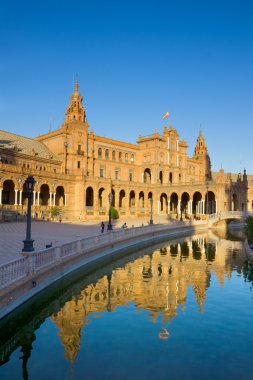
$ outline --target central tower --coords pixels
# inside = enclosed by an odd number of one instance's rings
[[[80,95],[78,81],[76,80],[74,88],[74,91],[70,97],[71,102],[70,103],[67,108],[66,113],[66,121],[67,123],[74,122],[78,122],[85,123],[85,111],[84,107],[82,103],[83,97]]]

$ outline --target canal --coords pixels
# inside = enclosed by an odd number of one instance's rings
[[[253,277],[245,256],[241,234],[232,235],[210,232],[190,236],[147,248],[134,253],[94,272],[74,275],[51,288],[12,315],[8,322],[4,321],[0,324],[0,380],[21,379],[95,379],[159,379],[247,379],[251,378],[253,351],[253,329],[252,318],[253,312],[252,283]]]

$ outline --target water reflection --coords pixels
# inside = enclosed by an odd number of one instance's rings
[[[13,325],[4,331],[0,330],[1,334],[0,352],[1,364],[7,363],[12,352],[20,345],[20,361],[22,359],[23,379],[28,379],[27,364],[32,352],[32,345],[36,338],[35,332],[49,316],[58,330],[58,336],[64,348],[65,358],[72,363],[76,361],[85,330],[90,321],[90,316],[102,317],[105,312],[113,312],[120,306],[126,306],[132,302],[139,310],[143,309],[149,311],[151,320],[155,323],[159,320],[163,324],[174,319],[178,313],[178,309],[186,309],[187,291],[192,288],[199,312],[203,313],[205,308],[206,292],[210,285],[211,277],[215,276],[222,287],[225,279],[231,276],[234,267],[238,274],[244,273],[245,278],[251,278],[250,272],[245,266],[245,255],[241,250],[243,245],[239,240],[229,241],[209,231],[208,235],[198,235],[164,244],[156,248],[137,253],[128,258],[101,269],[96,273],[86,277],[63,292],[51,295],[51,299],[45,303],[38,302],[37,309],[28,323],[23,326],[19,326],[19,331],[12,332]],[[169,339],[170,333],[166,326],[162,326],[158,337],[163,340]]]

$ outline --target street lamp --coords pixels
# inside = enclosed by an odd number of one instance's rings
[[[150,224],[153,224],[153,198],[150,198]]]
[[[112,224],[111,221],[111,208],[113,199],[113,195],[111,191],[108,197],[109,199],[109,220],[107,228],[107,230],[113,230]]]
[[[26,233],[26,238],[24,241],[23,239],[24,247],[22,250],[24,252],[30,252],[34,251],[33,242],[35,241],[31,239],[31,203],[33,192],[35,181],[33,177],[34,176],[29,175],[26,180],[25,183],[25,194],[28,199],[27,214]]]

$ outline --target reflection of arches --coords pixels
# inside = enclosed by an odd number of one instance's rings
[[[2,204],[5,204],[14,205],[15,201],[15,192],[14,190],[15,186],[13,181],[11,180],[5,180],[3,184],[2,197]]]
[[[208,191],[205,197],[205,213],[208,214],[216,213],[216,206],[215,195],[212,191]]]
[[[180,209],[181,213],[183,213],[187,214],[189,210],[188,209],[188,203],[190,199],[190,197],[188,193],[186,192],[184,192],[181,197],[181,205]]]
[[[164,172],[160,171],[159,176],[159,183],[162,184],[163,184],[163,173]]]
[[[93,207],[94,193],[93,189],[92,187],[88,187],[86,190],[86,206],[89,207]]]
[[[200,203],[202,199],[202,196],[200,192],[195,192],[193,196],[193,214],[199,214],[200,212]]]
[[[50,196],[49,191],[49,186],[47,184],[43,184],[40,189],[40,199],[39,201],[40,205],[48,206],[49,204],[49,200]]]
[[[105,206],[104,203],[105,203],[104,200],[105,193],[104,189],[105,190],[104,188],[100,188],[98,193],[99,207],[103,207]]]
[[[132,190],[129,195],[129,207],[132,208],[130,207],[135,207],[135,192]]]
[[[140,208],[144,208],[144,193],[142,190],[139,194],[139,202]]]
[[[151,183],[151,170],[148,168],[147,167],[144,171],[144,183]]]
[[[63,186],[58,186],[56,189],[55,201],[55,205],[58,206],[64,206],[64,190]]]
[[[164,193],[162,193],[160,197],[160,209],[161,213],[166,213],[168,212],[167,207],[168,202],[167,199],[167,195]]]
[[[119,206],[120,208],[124,208],[125,206],[125,191],[123,190],[121,190],[119,194]]]
[[[237,211],[238,209],[238,203],[237,196],[238,195],[234,194],[232,196],[232,211]]]
[[[171,195],[170,202],[170,211],[173,213],[177,213],[178,201],[178,195],[176,193],[172,193]]]

